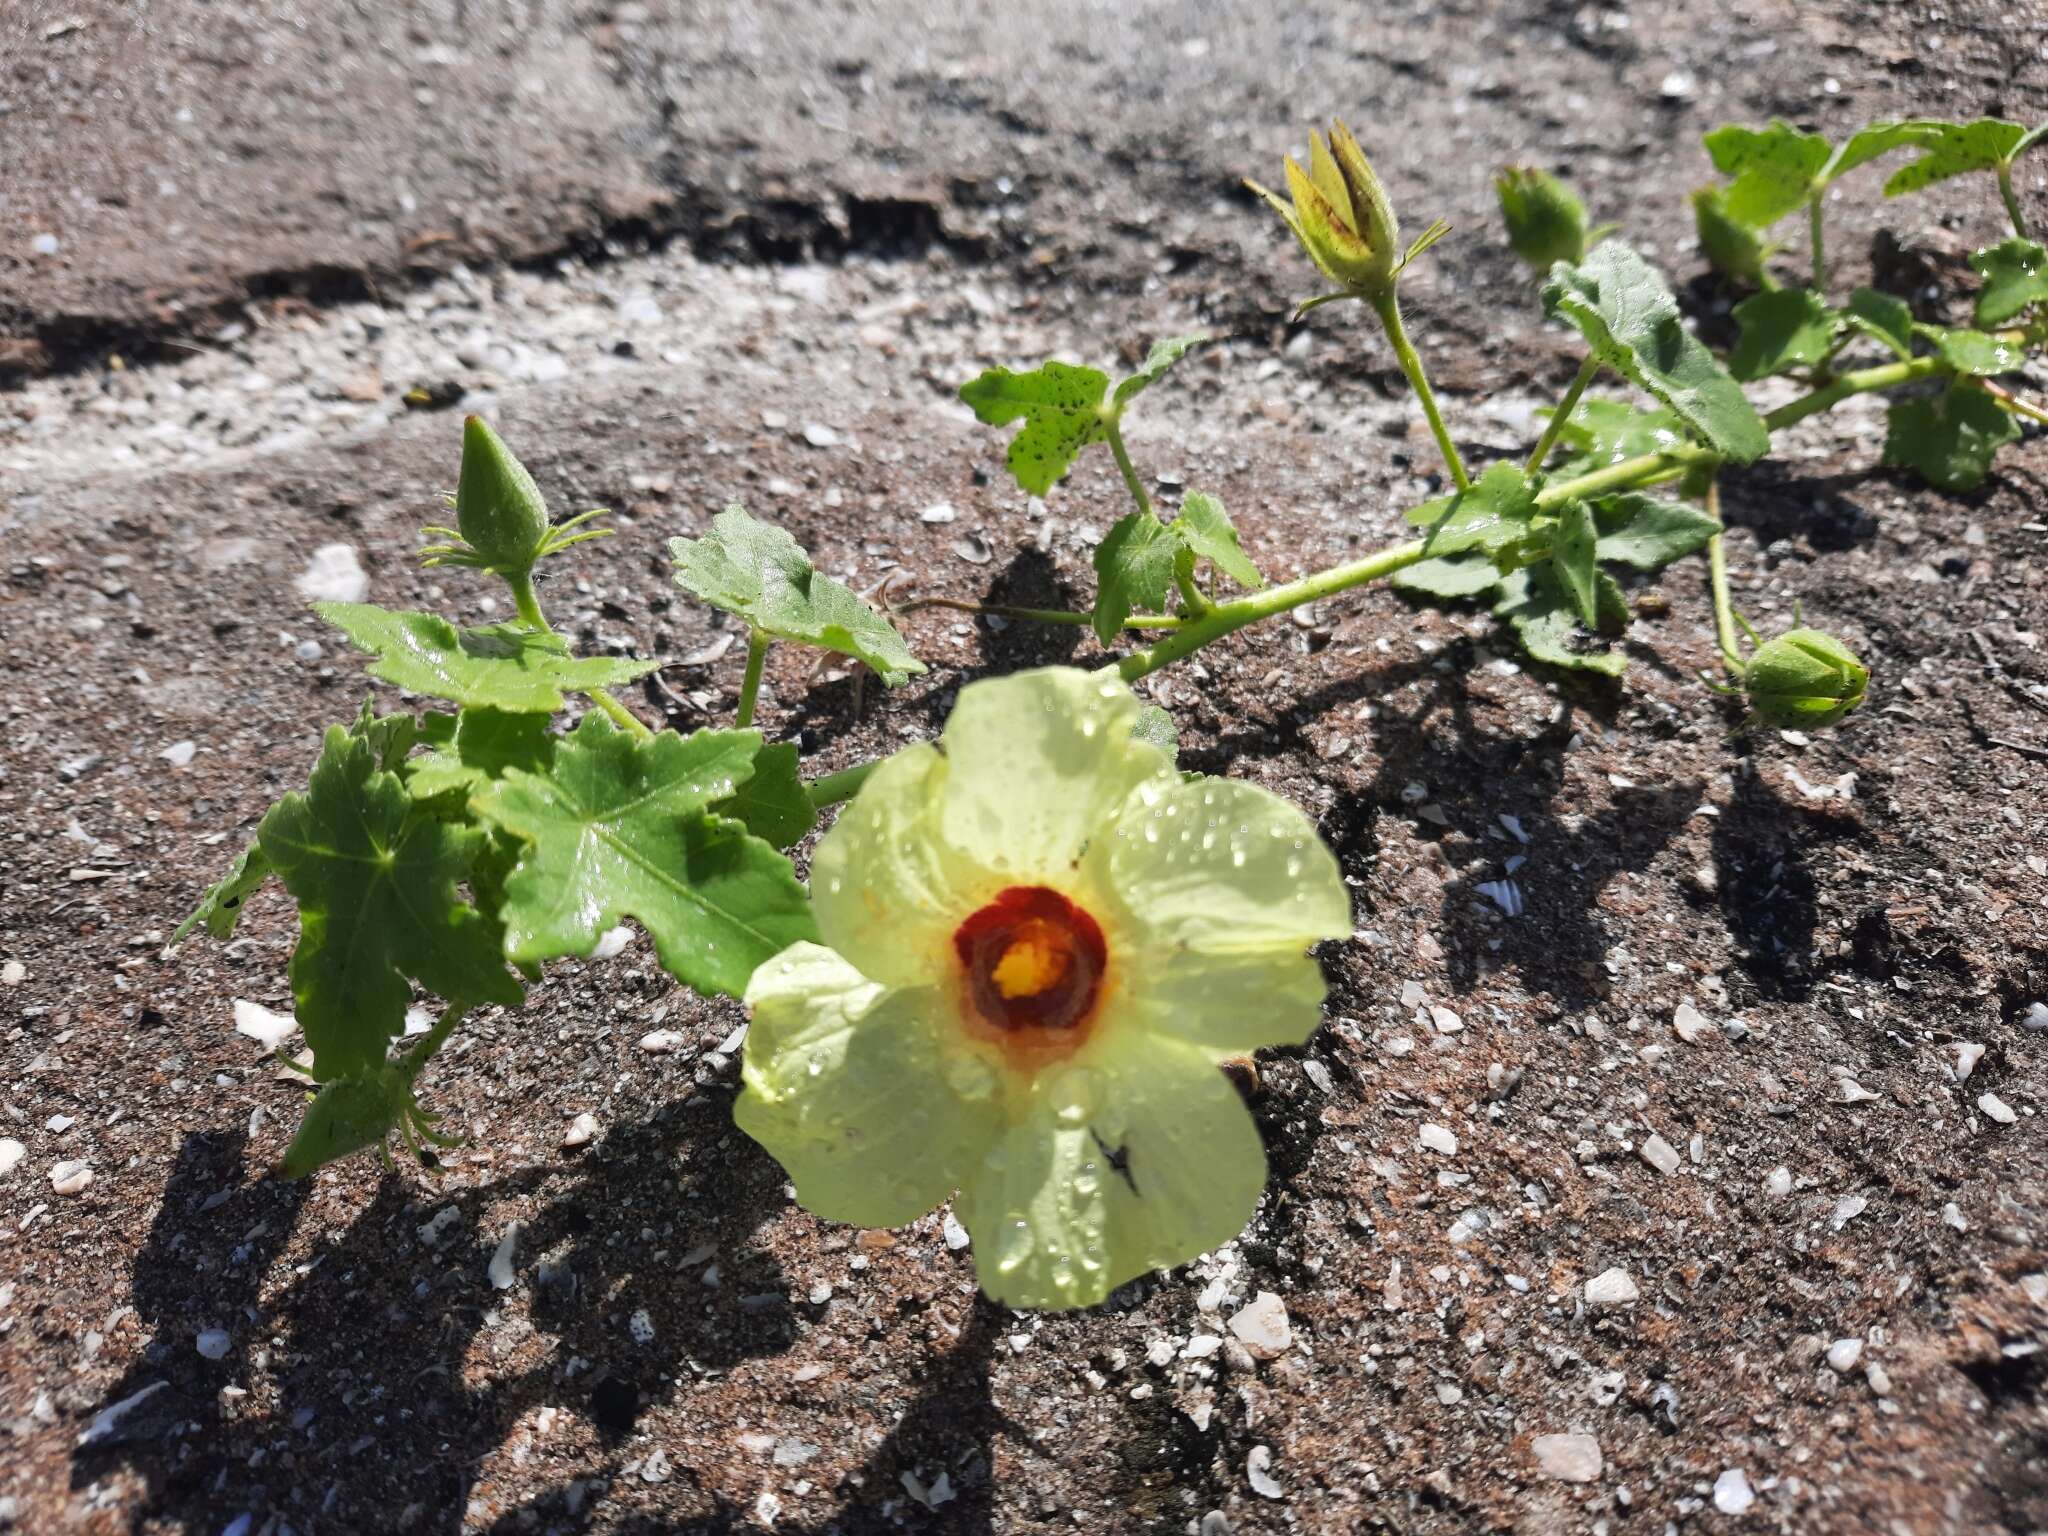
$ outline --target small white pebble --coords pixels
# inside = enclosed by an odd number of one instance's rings
[[[25,964],[18,960],[10,960],[0,967],[0,984],[12,987],[20,984],[28,974]]]
[[[588,1144],[598,1133],[599,1123],[593,1113],[583,1112],[575,1116],[565,1129],[561,1144],[565,1147],[578,1147]]]
[[[509,1290],[515,1282],[514,1260],[522,1224],[515,1220],[509,1223],[487,1266],[487,1277],[494,1290]]]
[[[1955,1046],[1956,1061],[1955,1071],[1958,1082],[1966,1081],[1984,1054],[1987,1047],[1980,1043],[1970,1042],[1958,1042]]]
[[[26,1155],[27,1149],[24,1143],[14,1138],[0,1138],[0,1178],[9,1174],[19,1165]]]
[[[656,1328],[647,1309],[643,1308],[635,1311],[629,1319],[629,1331],[635,1342],[643,1346],[651,1344],[656,1336]]]
[[[195,1338],[195,1348],[202,1357],[210,1361],[218,1361],[226,1357],[232,1346],[231,1336],[226,1330],[210,1329],[199,1332]]]
[[[1418,1140],[1421,1146],[1447,1156],[1453,1156],[1457,1153],[1459,1144],[1456,1135],[1446,1127],[1425,1121],[1418,1129]]]
[[[1640,1297],[1639,1287],[1622,1268],[1612,1267],[1586,1282],[1584,1292],[1587,1305],[1595,1307],[1606,1307],[1632,1304]]]
[[[1755,1495],[1744,1471],[1738,1468],[1730,1468],[1721,1473],[1714,1484],[1713,1495],[1715,1506],[1720,1512],[1732,1516],[1738,1516],[1748,1511],[1755,1502]]]
[[[1278,1294],[1261,1290],[1248,1304],[1229,1318],[1228,1329],[1255,1359],[1273,1359],[1286,1352],[1292,1344],[1291,1326],[1286,1306]]]
[[[652,1053],[670,1053],[680,1050],[685,1042],[685,1036],[679,1031],[663,1029],[646,1033],[638,1040],[638,1049]]]
[[[1604,1469],[1604,1461],[1598,1441],[1591,1435],[1554,1433],[1534,1436],[1529,1444],[1539,1468],[1548,1475],[1560,1481],[1577,1484],[1597,1481]]]
[[[80,1194],[92,1184],[94,1177],[92,1168],[84,1160],[65,1160],[51,1166],[49,1178],[54,1192],[59,1195],[68,1196]]]
[[[1285,1496],[1284,1489],[1271,1474],[1273,1454],[1269,1446],[1257,1445],[1252,1447],[1247,1457],[1247,1480],[1254,1492],[1265,1498],[1278,1500]]]
[[[2009,1125],[2015,1123],[2017,1116],[2015,1111],[1993,1093],[1985,1092],[1977,1101],[1978,1108],[1990,1119],[2000,1124]]]
[[[1793,1192],[1794,1180],[1789,1168],[1781,1165],[1772,1170],[1765,1182],[1766,1191],[1774,1197],[1782,1198]]]
[[[1688,1044],[1694,1044],[1714,1033],[1714,1026],[1695,1008],[1689,1003],[1681,1003],[1675,1011],[1672,1022],[1674,1031],[1682,1041]]]
[[[1676,1173],[1682,1165],[1679,1153],[1659,1135],[1653,1133],[1640,1145],[1639,1154],[1643,1161],[1667,1176]]]
[[[1826,1363],[1839,1374],[1846,1374],[1856,1367],[1863,1353],[1864,1343],[1863,1338],[1851,1336],[1834,1341],[1826,1350]]]
[[[945,1215],[942,1227],[943,1239],[948,1250],[957,1252],[967,1248],[971,1241],[970,1235],[950,1210]]]

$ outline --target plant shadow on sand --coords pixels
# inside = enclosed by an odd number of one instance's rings
[[[277,1288],[276,1270],[314,1199],[314,1185],[247,1177],[245,1131],[193,1133],[186,1136],[125,1297],[155,1336],[143,1355],[105,1394],[96,1412],[144,1395],[72,1458],[72,1485],[81,1490],[124,1467],[147,1485],[132,1502],[129,1529],[221,1530],[246,1513],[253,1531],[574,1532],[594,1527],[649,1532],[679,1528],[622,1512],[610,1489],[663,1441],[640,1433],[648,1409],[671,1401],[687,1413],[691,1383],[751,1358],[786,1353],[800,1335],[784,1272],[751,1238],[785,1206],[781,1168],[732,1126],[726,1096],[699,1092],[613,1129],[572,1165],[520,1168],[481,1184],[437,1193],[415,1174],[386,1174],[370,1201]],[[991,1444],[1001,1425],[988,1386],[1001,1312],[978,1297],[966,1324],[819,1531],[894,1528],[880,1506],[905,1500],[903,1472],[932,1481],[946,1468],[953,1497],[942,1506],[948,1530],[991,1530]],[[597,1452],[480,1527],[469,1507],[484,1467],[537,1408],[566,1408],[594,1431]],[[492,1214],[502,1202],[534,1213],[522,1220],[517,1273],[531,1293],[531,1325],[501,1322],[486,1268],[508,1217]],[[727,1506],[712,1492],[717,1511],[682,1528],[710,1531],[757,1529],[757,1511]],[[677,1266],[686,1248],[717,1244],[718,1287]],[[231,1339],[224,1359],[204,1359],[194,1337],[217,1327]],[[234,1388],[254,1375],[276,1385],[260,1397],[235,1397]],[[438,1218],[446,1233],[432,1244],[419,1231]],[[809,1529],[783,1518],[777,1532]],[[694,1474],[674,1456],[674,1477]]]

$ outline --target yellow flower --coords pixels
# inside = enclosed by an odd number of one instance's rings
[[[955,1192],[985,1292],[1012,1307],[1090,1306],[1139,1273],[1183,1262],[1237,1235],[1254,1211],[1266,1174],[1257,1126],[1217,1064],[1262,1046],[1302,1043],[1317,1027],[1325,984],[1307,945],[1350,933],[1349,898],[1333,857],[1297,808],[1241,781],[1183,778],[1160,751],[1131,734],[1141,706],[1121,681],[1056,667],[966,686],[938,744],[913,745],[881,764],[818,847],[811,891],[822,944],[795,944],[757,970],[746,995],[753,1013],[736,1121],[781,1160],[804,1207],[825,1218],[881,1228],[911,1222]]]
[[[1275,208],[1320,270],[1346,290],[1366,296],[1380,292],[1390,285],[1403,262],[1398,255],[1398,225],[1385,191],[1350,131],[1339,120],[1331,126],[1328,148],[1317,134],[1311,133],[1310,171],[1305,174],[1291,156],[1284,161],[1291,203],[1249,179],[1245,184]]]

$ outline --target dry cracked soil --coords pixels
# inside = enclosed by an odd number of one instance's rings
[[[456,460],[460,407],[488,412],[560,507],[612,506],[622,533],[558,561],[542,596],[580,646],[662,659],[632,707],[685,728],[730,718],[744,646],[670,585],[661,544],[741,498],[865,591],[1085,606],[1090,545],[1120,510],[1114,471],[1089,459],[1042,504],[1020,494],[953,392],[980,367],[1057,355],[1109,364],[1195,326],[1223,338],[1145,399],[1131,447],[1160,494],[1220,493],[1268,572],[1293,576],[1392,538],[1437,468],[1383,345],[1341,308],[1287,322],[1311,275],[1236,179],[1270,173],[1323,113],[1354,122],[1410,219],[1455,225],[1407,288],[1413,321],[1468,453],[1515,455],[1577,362],[1494,232],[1490,173],[1511,159],[1562,169],[1674,275],[1701,329],[1725,338],[1730,293],[1702,277],[1686,203],[1709,125],[1781,115],[1832,134],[1908,114],[2048,116],[2048,18],[2034,5],[1337,4],[687,5],[596,0],[12,0],[0,18],[0,1126],[22,1149],[0,1175],[0,1525],[45,1532],[1583,1532],[2018,1533],[2048,1529],[2048,593],[2047,444],[2031,430],[1979,493],[1944,496],[1877,468],[1882,410],[1857,404],[1804,424],[1724,488],[1738,601],[1766,629],[1804,609],[1872,662],[1874,694],[1851,730],[1731,738],[1697,561],[1641,588],[1618,688],[1519,667],[1485,618],[1363,589],[1235,637],[1144,685],[1178,720],[1188,766],[1268,785],[1308,810],[1355,888],[1357,936],[1327,948],[1328,1023],[1304,1050],[1270,1054],[1252,1098],[1273,1171],[1259,1216],[1235,1243],[1074,1316],[996,1310],[937,1216],[886,1234],[817,1223],[731,1119],[741,1010],[681,992],[637,936],[612,958],[558,966],[520,1012],[483,1014],[432,1067],[424,1091],[464,1139],[438,1175],[357,1158],[297,1184],[267,1179],[303,1096],[233,1024],[235,1000],[285,1009],[291,913],[273,890],[225,947],[166,936],[369,685],[295,583],[314,560],[354,562],[375,601],[500,617],[482,585],[410,558]],[[778,650],[761,719],[822,770],[931,734],[965,679],[1100,654],[1091,638],[927,608],[903,621],[931,673],[898,692]],[[1838,287],[1874,281],[1935,317],[1961,315],[1966,255],[2000,227],[1983,185],[1885,205],[1866,176],[1829,208]],[[509,1286],[488,1272],[515,1221]],[[2040,168],[2020,193],[2048,219]]]

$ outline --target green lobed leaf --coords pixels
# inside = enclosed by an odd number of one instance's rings
[[[1829,146],[1822,136],[1801,131],[1776,118],[1764,130],[1729,124],[1706,133],[1703,142],[1717,171],[1734,179],[1725,190],[1722,206],[1729,217],[1752,228],[1763,229],[1805,204],[1813,194],[1815,180],[1830,158]]]
[[[2020,436],[2018,424],[1980,389],[1953,385],[1941,395],[1924,399],[1894,399],[1889,406],[1887,436],[1881,461],[1888,466],[1913,468],[1934,487],[1953,492],[1973,491],[1985,478],[1997,449]]]
[[[799,754],[795,745],[788,743],[764,744],[754,756],[752,770],[731,795],[710,804],[711,812],[738,821],[748,832],[777,849],[788,849],[800,841],[816,823],[818,813],[802,782],[799,771]]]
[[[212,937],[223,942],[230,939],[247,898],[272,874],[272,868],[259,843],[252,843],[241,851],[223,878],[208,889],[195,910],[184,919],[173,935],[172,944],[182,943],[193,928],[203,922]]]
[[[1612,677],[1621,675],[1626,665],[1626,655],[1618,650],[1596,648],[1578,626],[1571,601],[1549,563],[1543,563],[1510,573],[1502,578],[1494,613],[1508,622],[1527,653],[1538,661],[1564,668],[1589,671]],[[1603,616],[1611,612],[1612,598],[1604,589],[1612,586],[1611,579],[1604,579],[1598,600]]]
[[[1910,308],[1905,301],[1869,288],[1858,288],[1853,292],[1847,308],[1850,323],[1890,348],[1902,358],[1910,358],[1913,324]]]
[[[1191,492],[1184,498],[1180,513],[1169,528],[1196,557],[1209,559],[1215,567],[1243,587],[1253,589],[1265,586],[1265,579],[1243,550],[1238,532],[1218,498],[1201,492]]]
[[[1102,403],[1110,380],[1098,370],[1050,361],[1029,372],[1017,373],[1001,368],[988,370],[961,387],[959,394],[984,424],[1003,426],[1022,417],[1026,424],[1008,448],[1007,463],[1020,485],[1031,494],[1043,496],[1065,474],[1081,450],[1107,435]]]
[[[1602,562],[1614,562],[1644,571],[1656,571],[1703,547],[1720,528],[1715,519],[1690,504],[1639,493],[1626,493],[1602,498],[1594,507],[1600,530],[1595,557]]]
[[[846,585],[818,571],[806,552],[786,531],[756,519],[736,503],[716,516],[704,537],[669,540],[677,585],[713,606],[740,616],[752,627],[770,635],[857,658],[875,670],[890,687],[927,668],[915,658],[891,623]]]
[[[1947,328],[1920,324],[1915,330],[1933,342],[1943,359],[1958,373],[1973,376],[1991,376],[2017,371],[2025,364],[2024,348],[1983,331],[1966,328]]]
[[[355,721],[348,728],[352,736],[365,741],[371,746],[378,767],[388,771],[397,771],[422,737],[420,722],[410,711],[402,711],[382,716],[375,715],[373,699],[365,698]]]
[[[1822,182],[1830,182],[1868,162],[1901,147],[1921,143],[1927,124],[1913,121],[1873,123],[1860,130],[1835,151],[1820,175]]]
[[[1427,558],[1393,573],[1390,585],[1407,594],[1436,601],[1448,601],[1478,597],[1492,591],[1499,583],[1501,573],[1489,558],[1478,550],[1457,555]]]
[[[1807,288],[1787,288],[1759,293],[1734,306],[1733,313],[1741,332],[1728,364],[1736,380],[1750,381],[1789,371],[1793,366],[1821,364],[1828,356],[1834,339],[1835,317],[1820,296]]]
[[[480,816],[523,842],[517,865],[503,887],[504,953],[522,963],[590,953],[605,930],[632,916],[647,930],[665,969],[700,993],[739,996],[756,968],[791,943],[817,938],[808,900],[786,856],[709,807],[733,794],[751,771],[762,742],[755,730],[700,731],[687,738],[667,730],[644,742],[623,734],[596,713],[560,742],[546,774],[513,770],[476,803]]]
[[[1598,624],[1596,550],[1598,536],[1591,509],[1582,501],[1573,499],[1560,510],[1558,523],[1551,540],[1551,566],[1581,623],[1590,629]]]
[[[1970,172],[1994,170],[2018,151],[2027,132],[2020,124],[1993,118],[1985,118],[1966,123],[1924,120],[1898,125],[1915,132],[1908,142],[1926,151],[1921,157],[1894,172],[1883,185],[1886,197],[1897,197]]]
[[[1576,326],[1603,361],[1673,410],[1689,429],[1726,458],[1742,465],[1753,461],[1768,448],[1769,433],[1737,383],[1682,324],[1675,300],[1661,278],[1635,251],[1615,240],[1602,243],[1580,265],[1557,264],[1542,290],[1546,311]]]
[[[1554,473],[1560,476],[1583,474],[1647,454],[1663,452],[1686,444],[1688,439],[1676,415],[1667,409],[1642,410],[1622,400],[1584,396],[1557,436],[1559,443],[1571,451],[1567,462],[1558,466]]]
[[[1525,539],[1535,512],[1535,487],[1516,465],[1504,462],[1490,466],[1468,490],[1414,508],[1407,515],[1409,522],[1431,527],[1425,545],[1430,556],[1445,556],[1476,548],[1491,554]]]
[[[322,1080],[381,1067],[388,1042],[401,1032],[414,981],[445,998],[478,1004],[517,1004],[523,991],[504,967],[498,927],[457,893],[489,839],[483,829],[439,820],[412,802],[399,775],[379,767],[371,744],[332,726],[306,792],[288,794],[266,814],[259,831],[260,846],[300,908],[300,937],[289,968],[297,1018],[314,1052],[314,1074]]]
[[[1095,549],[1093,562],[1098,578],[1098,593],[1091,617],[1095,633],[1104,646],[1113,643],[1126,619],[1134,612],[1160,612],[1174,584],[1176,561],[1186,546],[1150,513],[1135,510],[1118,521]]]
[[[1177,727],[1170,713],[1158,705],[1148,704],[1142,707],[1132,727],[1132,736],[1155,746],[1171,764],[1177,761],[1179,744]]]
[[[2015,237],[1971,255],[1969,264],[1985,280],[1974,310],[1979,326],[1999,325],[2015,317],[2032,304],[2048,301],[2048,249],[2031,240]]]
[[[354,645],[378,658],[368,669],[371,675],[413,692],[454,701],[465,706],[480,706],[521,713],[552,713],[563,708],[565,694],[621,685],[654,670],[658,662],[603,658],[573,658],[562,638],[507,624],[459,630],[436,615],[392,611],[366,604],[324,602],[313,605],[322,618],[344,632]]]
[[[1206,333],[1156,340],[1137,370],[1117,383],[1112,398],[1114,408],[1119,412],[1135,397],[1165,374],[1188,352],[1212,339]]]

